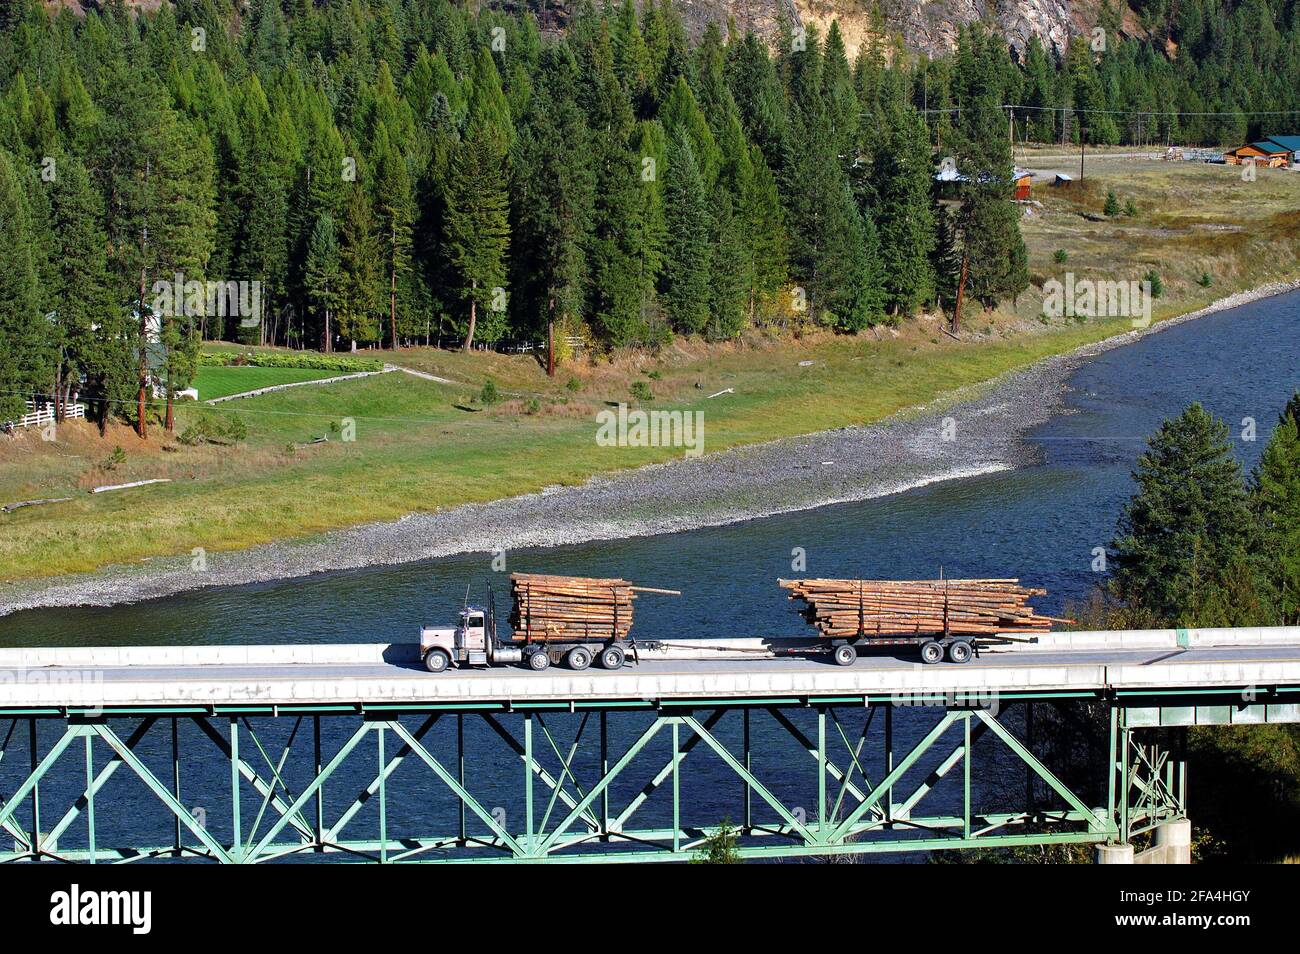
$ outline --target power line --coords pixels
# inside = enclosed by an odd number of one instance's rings
[[[1032,106],[1013,104],[1004,104],[998,108],[1006,110],[1027,110],[1041,112],[1058,112],[1072,114],[1092,114],[1138,116],[1177,116],[1206,117],[1239,116],[1247,117],[1260,116],[1300,116],[1300,108],[1288,110],[1263,111],[1255,110],[1209,111],[1191,111],[1140,109],[1130,110],[1082,109],[1066,106]],[[965,108],[954,106],[952,107],[923,109],[918,111],[923,114],[937,114],[960,113]]]

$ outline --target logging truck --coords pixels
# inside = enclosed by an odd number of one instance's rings
[[[806,604],[801,614],[819,631],[811,644],[796,639],[797,646],[768,644],[772,655],[828,655],[837,665],[850,666],[857,660],[860,648],[916,646],[923,663],[967,663],[985,642],[1033,641],[1057,622],[1072,622],[1040,614],[1028,603],[1031,597],[1045,595],[1045,590],[1022,587],[1016,579],[941,580],[883,581],[824,579],[780,580],[778,585],[790,591],[790,599]],[[637,593],[681,594],[677,591],[635,586],[619,578],[585,578],[518,573],[511,574],[513,603],[508,640],[498,637],[491,587],[486,608],[464,605],[456,627],[422,627],[419,648],[425,667],[435,674],[459,666],[523,665],[536,672],[561,663],[573,670],[585,670],[594,663],[610,671],[622,668],[629,656],[636,660],[636,644],[631,636],[633,601]],[[642,643],[647,649],[664,647],[663,643]]]

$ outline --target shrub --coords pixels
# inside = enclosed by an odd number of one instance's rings
[[[1144,277],[1144,281],[1149,282],[1152,297],[1158,298],[1162,296],[1163,292],[1163,284],[1160,275],[1156,270],[1152,269],[1147,272]]]
[[[1113,189],[1108,190],[1103,209],[1104,214],[1109,217],[1113,217],[1119,214],[1121,209],[1117,195]]]
[[[654,400],[654,395],[649,385],[644,381],[638,381],[632,383],[630,390],[633,397],[640,402],[649,402]]]
[[[488,378],[483,385],[478,397],[479,402],[485,406],[489,406],[497,403],[500,399],[500,393],[493,379]]]
[[[576,377],[570,377],[565,386],[568,391],[573,392],[579,392],[582,388],[582,382]]]
[[[1198,284],[1202,287],[1209,288],[1213,283],[1213,277],[1207,272],[1203,272],[1198,280]]]
[[[220,351],[201,353],[199,361],[201,366],[229,366],[233,365],[259,367],[312,369],[350,373],[371,372],[383,370],[383,361],[372,359],[320,354],[312,352],[243,352]]]
[[[225,416],[209,414],[202,414],[191,421],[178,438],[180,443],[191,446],[206,443],[230,444],[245,440],[248,434],[245,422],[236,414]]]
[[[100,468],[106,471],[111,471],[115,469],[126,462],[126,453],[120,445],[116,445],[113,450],[105,460],[101,462]]]
[[[1138,213],[1138,209],[1133,199],[1130,196],[1126,201],[1124,207],[1124,215],[1127,217],[1135,217]]]
[[[1063,249],[1056,249],[1053,253],[1053,261],[1057,264],[1065,264],[1068,259],[1068,253]]]

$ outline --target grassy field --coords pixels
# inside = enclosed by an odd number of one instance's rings
[[[277,385],[319,380],[337,375],[337,372],[312,369],[254,367],[250,366],[204,366],[199,369],[194,385],[198,391],[200,402]]]
[[[683,340],[656,354],[633,352],[566,362],[551,380],[535,357],[415,349],[381,355],[385,360],[452,380],[450,386],[401,372],[290,390],[205,408],[181,407],[178,429],[195,415],[238,414],[250,434],[239,446],[184,446],[154,430],[146,444],[120,425],[101,437],[91,426],[70,422],[50,444],[33,435],[0,440],[0,502],[70,495],[70,501],[0,514],[0,580],[45,575],[204,549],[219,550],[584,481],[592,474],[674,458],[681,450],[598,447],[594,414],[613,403],[630,401],[637,381],[654,392],[650,407],[704,411],[706,451],[838,426],[871,422],[1062,351],[1129,329],[1129,319],[1047,319],[1042,314],[1041,283],[1072,270],[1077,277],[1140,280],[1150,268],[1159,271],[1166,290],[1154,313],[1157,320],[1196,308],[1236,291],[1300,275],[1300,175],[1263,170],[1252,184],[1225,167],[1113,159],[1090,163],[1088,179],[1067,189],[1035,186],[1037,205],[1023,221],[1036,286],[1003,310],[966,312],[960,342],[941,332],[947,319],[933,314],[853,338],[818,333],[796,338],[752,333],[742,341],[719,345]],[[1100,212],[1109,186],[1139,207],[1136,216],[1107,220]],[[92,496],[89,487],[155,477],[172,478],[169,483]],[[489,377],[502,397],[487,407],[476,398]]]

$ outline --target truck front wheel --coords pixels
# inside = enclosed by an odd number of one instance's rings
[[[424,659],[424,663],[427,670],[434,673],[440,673],[449,668],[451,660],[449,654],[444,650],[437,648],[432,648],[426,652]]]

